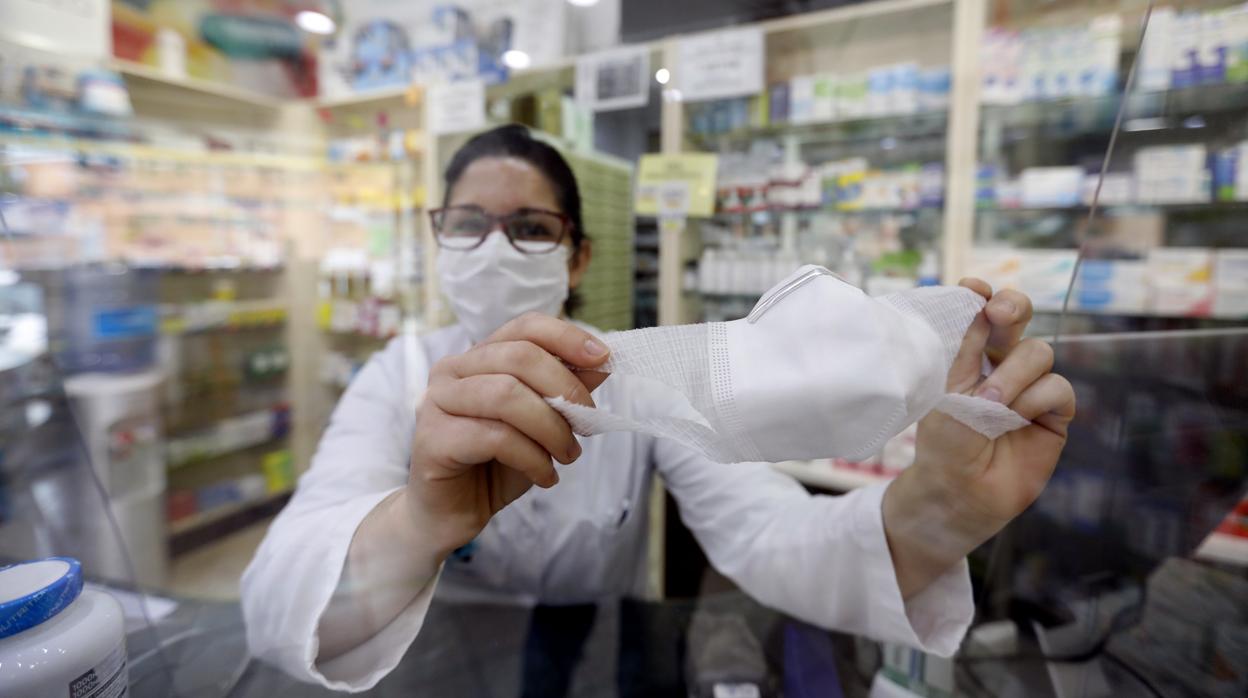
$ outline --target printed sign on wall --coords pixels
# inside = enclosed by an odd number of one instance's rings
[[[730,98],[758,94],[764,89],[764,37],[761,29],[753,28],[712,33],[679,40],[677,52],[677,87],[684,101],[699,101]]]
[[[628,47],[582,56],[576,62],[576,101],[594,112],[643,107],[648,103],[650,92],[650,50],[643,47]]]
[[[506,81],[509,72],[502,57],[510,49],[523,52],[535,68],[563,56],[565,3],[546,0],[459,0],[453,4],[440,0],[354,0],[343,4],[339,30],[322,44],[319,79],[322,97],[337,98],[415,83],[432,83],[479,77],[489,85]]]
[[[672,212],[678,206],[683,209],[682,213],[691,216],[709,216],[714,213],[718,159],[715,154],[691,153],[675,155],[646,154],[641,157],[638,169],[635,212],[640,215],[658,215]],[[682,183],[673,188],[672,183]]]
[[[475,79],[434,85],[428,90],[429,130],[438,135],[479,130],[485,127],[485,86],[483,80]]]
[[[108,0],[66,0],[59,2],[44,0],[3,0],[0,4],[0,40],[28,48],[81,58],[106,59],[111,53],[109,26],[110,13]]]

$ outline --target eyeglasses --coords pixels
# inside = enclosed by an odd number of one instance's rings
[[[441,248],[462,251],[474,249],[482,244],[488,234],[495,230],[503,231],[514,248],[525,254],[542,254],[556,250],[573,227],[571,219],[562,213],[539,209],[523,208],[511,213],[499,216],[492,215],[475,206],[451,206],[430,211],[430,217],[436,241]]]

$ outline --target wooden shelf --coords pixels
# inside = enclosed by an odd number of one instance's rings
[[[245,510],[269,504],[290,496],[293,492],[293,488],[269,494],[262,498],[257,499],[234,502],[197,513],[170,523],[168,529],[168,535],[173,536],[181,535],[224,519]]]
[[[110,62],[110,66],[128,80],[140,81],[165,87],[220,99],[225,99],[249,106],[269,110],[278,110],[291,101],[276,98],[246,89],[199,78],[170,76],[153,67],[128,60],[115,59]]]
[[[821,461],[789,461],[773,464],[774,468],[807,485],[835,491],[848,491],[872,485],[891,481],[893,477],[836,467]]]
[[[285,441],[289,438],[289,434],[275,435],[270,434],[264,438],[209,452],[203,452],[175,461],[166,457],[167,470],[172,470],[189,467],[208,462],[227,456],[262,447],[271,446]]]
[[[382,103],[393,101],[401,101],[406,102],[408,94],[412,88],[408,85],[392,87],[387,87],[375,90],[332,98],[323,98],[315,100],[315,104],[318,108],[329,109],[346,109],[363,106],[378,106]],[[418,104],[411,108],[419,108]]]

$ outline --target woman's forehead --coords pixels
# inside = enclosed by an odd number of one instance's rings
[[[465,170],[453,187],[449,201],[451,205],[476,205],[494,213],[504,213],[523,207],[531,207],[561,210],[558,199],[548,178],[534,165],[522,159],[511,157],[485,157],[472,162]]]

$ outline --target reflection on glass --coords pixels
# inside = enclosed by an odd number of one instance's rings
[[[1230,0],[858,4],[765,26],[762,92],[707,102],[682,101],[680,65],[662,61],[650,114],[665,130],[600,113],[597,130],[576,108],[571,72],[516,43],[534,26],[561,27],[549,2],[519,20],[491,18],[487,51],[477,56],[475,9],[448,8],[413,30],[413,7],[361,24],[352,3],[325,3],[335,68],[318,74],[327,86],[435,62],[500,69],[490,52],[531,56],[534,65],[487,89],[489,119],[528,122],[566,157],[583,197],[577,214],[563,186],[528,186],[523,169],[458,175],[474,186],[445,191],[443,175],[470,134],[433,134],[419,89],[300,104],[274,102],[273,82],[311,86],[310,50],[288,22],[204,3],[112,3],[116,41],[120,74],[0,42],[0,565],[55,554],[81,559],[88,583],[116,597],[125,614],[130,695],[329,695],[351,687],[385,695],[866,695],[873,683],[907,696],[1248,696],[1248,45],[1248,6]],[[1055,343],[1054,370],[1072,382],[1079,408],[1051,481],[1027,511],[969,555],[969,576],[959,567],[908,599],[884,505],[863,501],[922,471],[932,432],[907,428],[871,457],[732,466],[705,463],[669,442],[620,433],[583,441],[576,464],[558,466],[560,484],[515,497],[501,456],[472,470],[485,502],[461,528],[446,495],[414,507],[403,497],[421,444],[479,447],[490,434],[454,439],[455,423],[419,429],[412,407],[438,398],[447,412],[500,410],[529,383],[515,378],[487,393],[444,389],[409,366],[451,366],[484,337],[439,328],[503,295],[517,299],[554,278],[554,308],[574,277],[576,318],[603,330],[670,322],[715,322],[746,317],[761,295],[802,263],[822,264],[873,296],[955,281],[954,271],[1027,294],[1035,311],[1025,335]],[[603,140],[717,155],[715,213],[701,218],[632,221],[632,164],[582,150]],[[481,206],[459,234],[485,241],[499,220],[531,223],[506,232],[568,247],[571,267],[537,267],[486,244],[518,285],[476,283],[480,296],[444,298],[430,208]],[[528,359],[564,376],[546,349],[482,370],[482,376],[510,376]],[[646,405],[614,381],[593,391],[601,406]],[[926,527],[921,549],[934,552],[957,538],[948,521]],[[425,466],[416,478],[469,498]],[[552,210],[560,216],[511,218],[521,208]],[[482,327],[511,319],[482,311]],[[912,508],[941,499],[933,487]],[[979,46],[969,64],[958,47]]]

